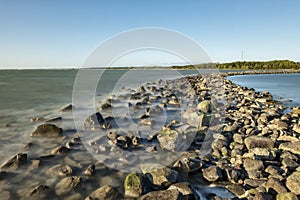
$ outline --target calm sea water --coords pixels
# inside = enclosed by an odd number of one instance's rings
[[[300,74],[261,74],[257,75],[243,75],[226,77],[230,80],[239,85],[248,87],[249,88],[253,88],[257,90],[258,91],[269,91],[275,98],[280,99],[287,100],[291,100],[291,104],[294,105],[300,106]]]

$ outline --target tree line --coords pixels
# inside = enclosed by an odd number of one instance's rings
[[[263,70],[284,69],[300,69],[300,62],[296,62],[288,60],[275,60],[271,61],[241,61],[226,63],[209,63],[193,65],[179,66],[173,66],[170,68],[177,69],[193,69],[197,68],[202,69],[220,69],[229,70],[233,69],[250,70]]]

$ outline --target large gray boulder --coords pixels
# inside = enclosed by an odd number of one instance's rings
[[[178,172],[167,167],[162,166],[162,165],[150,163],[146,163],[148,164],[142,164],[140,167],[142,172],[146,177],[151,184],[155,187],[161,188],[164,187],[171,185],[171,184],[176,182],[178,177]]]
[[[273,148],[275,143],[271,138],[258,136],[248,136],[250,137],[245,138],[244,142],[248,150],[254,148],[267,148],[269,149]]]
[[[183,141],[183,140],[180,136],[180,135],[177,131],[168,129],[166,129],[158,132],[157,138],[159,142],[161,148],[163,149],[172,150],[176,150],[176,149]]]

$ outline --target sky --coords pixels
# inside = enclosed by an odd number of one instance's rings
[[[12,0],[8,1],[0,1],[0,68],[47,68],[80,67],[97,46],[109,38],[121,32],[133,29],[147,27],[157,27],[171,29],[186,35],[198,43],[206,52],[213,62],[228,62],[242,60],[257,61],[286,59],[300,61],[300,1],[296,0],[193,0],[186,1],[172,0],[105,0],[75,1],[53,0],[49,1],[31,0],[23,1]],[[160,56],[148,50],[143,53],[133,54],[114,62],[118,65],[161,65],[181,62],[182,60],[173,55],[169,56],[164,54]]]

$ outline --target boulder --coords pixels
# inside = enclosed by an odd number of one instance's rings
[[[71,151],[70,150],[70,149],[66,147],[62,146],[59,146],[57,147],[52,150],[51,151],[51,155],[58,155],[65,154]]]
[[[116,145],[119,147],[123,149],[128,149],[132,143],[132,141],[130,137],[126,136],[118,136],[116,140]]]
[[[172,150],[176,150],[181,143],[183,143],[183,139],[182,139],[177,131],[168,129],[164,129],[164,130],[159,131],[157,137],[158,140],[161,148],[163,149]]]
[[[262,177],[262,171],[264,170],[264,166],[262,161],[259,160],[245,159],[243,163],[244,167],[247,172],[248,175],[250,179],[258,179]]]
[[[237,133],[233,134],[233,141],[240,144],[243,144],[244,140],[244,139],[243,135],[239,134],[240,133]]]
[[[43,125],[39,125],[34,132],[32,132],[31,136],[34,137],[45,137],[49,138],[62,137],[63,135],[63,130],[55,125],[53,124],[41,124]]]
[[[274,160],[276,157],[276,155],[275,151],[273,151],[267,148],[253,148],[249,150],[249,152],[254,154],[256,159],[263,160]]]
[[[291,174],[291,175],[287,177],[286,181],[286,185],[289,190],[297,195],[300,195],[300,171],[297,171]]]
[[[254,197],[253,200],[274,200],[274,198],[271,194],[264,192],[257,192]]]
[[[1,169],[16,169],[27,164],[27,154],[23,153],[19,153],[15,155],[6,161],[1,167]]]
[[[150,163],[146,163],[148,164],[142,164],[140,167],[142,172],[153,186],[156,187],[160,188],[168,186],[177,181],[178,176],[178,172],[167,167],[162,166],[162,165]]]
[[[71,175],[73,171],[71,167],[67,165],[63,165],[57,164],[59,165],[56,165],[52,167],[46,171],[46,174],[52,175],[63,176],[67,176]]]
[[[285,192],[287,193],[281,193],[276,195],[276,200],[298,200],[297,195],[296,197],[295,193],[289,192]]]
[[[232,125],[225,124],[224,129],[223,127],[223,132],[233,132],[238,131],[236,130],[240,127],[240,123],[235,121]]]
[[[264,170],[264,166],[262,161],[258,160],[246,159],[244,161],[244,167],[246,171],[253,171],[251,170],[259,171]]]
[[[187,109],[183,114],[183,119],[185,119],[188,124],[195,127],[198,127],[200,123],[200,119],[198,114],[196,110],[191,109]]]
[[[193,191],[191,188],[190,184],[187,182],[182,182],[180,183],[176,183],[172,185],[167,189],[170,190],[177,190],[181,195],[183,199],[196,199]]]
[[[247,148],[247,149],[256,148],[266,148],[270,149],[274,147],[275,142],[271,139],[266,137],[254,136],[250,136],[246,138],[245,139],[244,141]]]
[[[56,184],[55,189],[56,194],[59,196],[64,194],[67,193],[74,188],[80,186],[78,185],[82,182],[82,178],[77,176],[73,176],[71,177],[67,177],[63,178],[60,182]]]
[[[299,121],[297,124],[296,122],[293,126],[293,129],[291,129],[295,132],[300,134],[300,126]]]
[[[203,169],[202,168],[203,176],[206,180],[207,180],[211,182],[214,182],[220,179],[222,179],[222,172],[220,168],[216,166],[210,166],[210,167]]]
[[[242,174],[241,170],[239,170],[232,168],[226,168],[225,170],[228,181],[232,183],[237,183],[240,178],[241,178],[241,174]]]
[[[135,173],[130,173],[132,174],[128,174],[125,179],[124,184],[125,196],[127,197],[131,197],[135,198],[139,197],[142,193],[143,192],[142,185],[142,181],[139,175]]]
[[[113,187],[109,185],[106,185],[99,188],[89,195],[85,200],[111,200],[122,199],[122,195],[121,194],[118,190]]]
[[[211,111],[211,102],[208,100],[203,100],[205,101],[201,101],[197,106],[197,110],[198,110],[206,114],[210,113]]]
[[[265,172],[270,174],[271,175],[275,175],[279,174],[279,169],[277,167],[270,165],[265,169]]]
[[[266,186],[266,190],[269,194],[271,191],[272,190],[273,190],[277,193],[279,194],[280,193],[286,193],[287,191],[287,189],[282,184],[279,180],[276,179],[271,177],[272,178],[269,178],[267,182],[265,188]]]
[[[153,191],[146,194],[141,197],[140,200],[172,200],[178,200],[182,199],[182,197],[179,191],[175,189],[169,189],[171,190],[167,190]]]
[[[95,172],[95,166],[96,165],[92,164],[90,165],[84,170],[83,174],[88,176],[92,176]]]
[[[242,185],[238,184],[227,184],[225,187],[226,189],[236,196],[240,196],[244,195],[245,191],[245,190]]]
[[[37,185],[37,186],[33,188],[33,189],[28,192],[26,196],[29,198],[27,199],[45,199],[50,188],[48,186],[44,185]]]
[[[69,104],[59,109],[59,112],[63,112],[72,111],[75,107],[71,104]]]
[[[183,156],[183,157],[174,163],[173,167],[178,167],[176,168],[181,169],[185,171],[190,173],[198,171],[203,165],[203,161],[201,159],[194,156]]]
[[[290,151],[292,153],[296,154],[300,154],[300,142],[288,142],[280,144],[279,149],[286,151]]]
[[[98,112],[95,113],[86,118],[84,122],[84,127],[87,129],[98,129],[102,127],[102,125],[105,121],[101,114]]]
[[[113,106],[109,103],[107,102],[103,104],[102,104],[100,108],[100,110],[102,110],[111,109],[112,107]]]
[[[289,126],[286,122],[279,119],[274,119],[272,122],[273,124],[277,126],[277,130],[286,130],[290,127]]]

